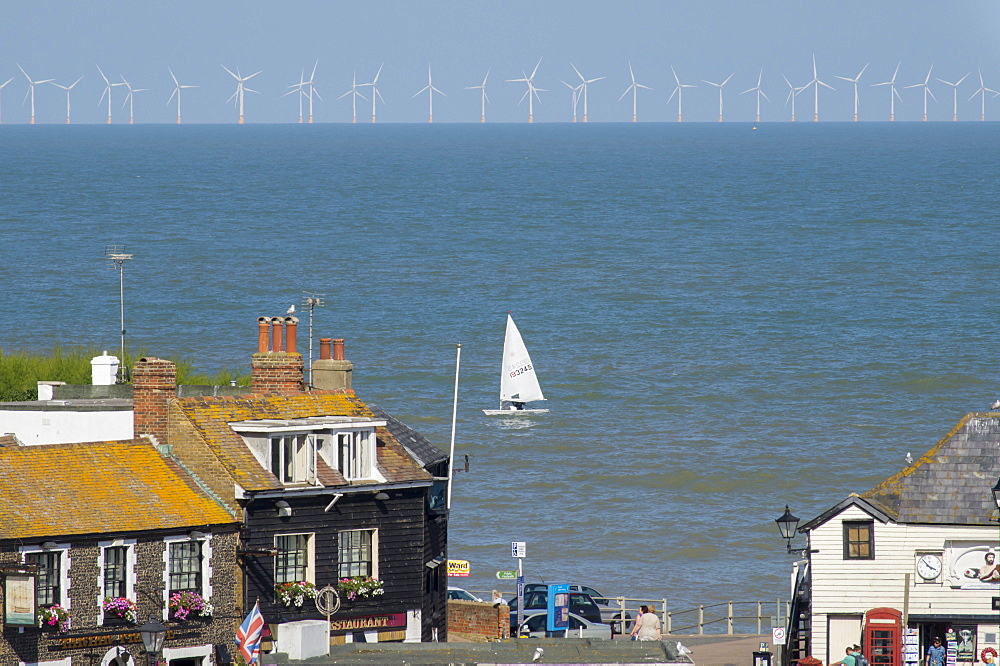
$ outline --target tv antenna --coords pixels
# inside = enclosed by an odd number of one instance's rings
[[[325,294],[321,294],[309,292],[303,292],[307,294],[303,299],[303,303],[309,310],[309,386],[313,387],[313,314],[316,307],[324,305],[324,298]]]
[[[120,367],[125,368],[125,337],[126,333],[124,317],[123,275],[125,262],[132,259],[133,255],[125,252],[124,246],[120,245],[108,245],[105,251],[105,258],[110,262],[108,267],[119,272],[120,292],[120,312],[121,334],[121,352]]]

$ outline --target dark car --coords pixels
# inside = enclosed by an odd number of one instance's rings
[[[592,622],[602,623],[601,607],[588,595],[581,592],[570,592],[570,612],[580,616]],[[526,589],[524,594],[525,610],[548,609],[548,585],[541,586],[534,586],[530,592]],[[511,626],[516,629],[516,619],[518,604],[516,596],[509,604],[511,611]]]

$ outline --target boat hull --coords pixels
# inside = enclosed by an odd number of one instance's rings
[[[503,409],[483,409],[483,414],[490,416],[508,416],[531,415],[535,414],[548,413],[549,409],[523,409],[519,410]]]

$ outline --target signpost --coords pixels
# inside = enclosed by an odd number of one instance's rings
[[[521,626],[524,620],[524,581],[522,561],[526,556],[526,542],[512,542],[511,547],[512,556],[518,559],[517,577],[517,616],[516,631],[519,635]]]
[[[496,571],[496,578],[499,580],[516,580],[517,576],[517,572],[504,570],[505,571]]]

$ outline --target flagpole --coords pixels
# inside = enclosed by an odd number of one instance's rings
[[[453,474],[454,470],[455,442],[457,415],[457,410],[461,349],[462,345],[458,342],[456,354],[456,364],[454,394],[452,423],[448,475],[448,483],[446,508],[450,510],[451,503]]]

